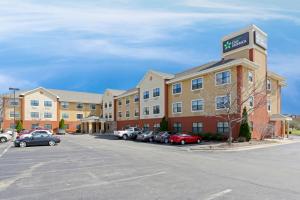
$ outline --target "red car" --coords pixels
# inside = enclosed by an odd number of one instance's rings
[[[201,143],[202,138],[199,136],[194,136],[182,133],[178,133],[180,134],[171,135],[169,139],[169,140],[171,143],[172,144],[181,144],[183,145],[187,143]]]

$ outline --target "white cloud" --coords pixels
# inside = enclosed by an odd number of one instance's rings
[[[7,93],[10,86],[11,87],[16,87],[21,89],[25,89],[32,88],[38,85],[34,82],[22,79],[18,77],[14,77],[9,75],[0,73],[0,93]]]

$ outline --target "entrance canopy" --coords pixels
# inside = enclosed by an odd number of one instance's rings
[[[271,114],[270,121],[292,121],[292,118],[281,114],[273,114],[272,116]]]

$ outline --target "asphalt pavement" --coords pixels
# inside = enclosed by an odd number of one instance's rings
[[[158,199],[175,200],[211,200],[215,199],[230,200],[234,199],[239,200],[262,199],[279,200],[300,200],[300,143],[277,146],[268,148],[237,152],[211,152],[187,151],[188,148],[180,146],[162,145],[119,140],[109,136],[96,137],[88,135],[62,136],[62,143],[53,147],[46,146],[21,148],[9,147],[8,143],[0,145],[0,200],[13,199],[37,200],[70,199],[75,200],[79,199],[122,200],[154,200]]]

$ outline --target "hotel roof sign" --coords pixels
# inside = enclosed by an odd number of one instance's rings
[[[249,32],[245,32],[247,33],[244,33],[233,38],[227,40],[223,42],[223,53],[227,53],[228,52],[239,48],[242,47],[249,45]]]

